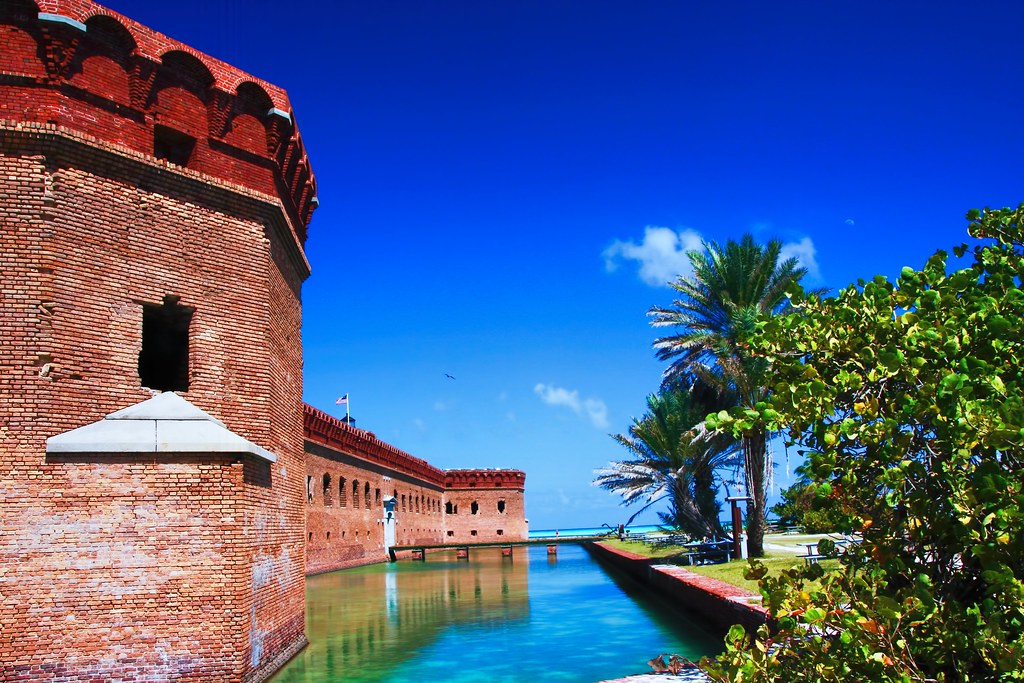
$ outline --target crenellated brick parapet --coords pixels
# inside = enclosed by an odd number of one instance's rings
[[[446,489],[468,489],[501,488],[523,491],[525,487],[525,472],[511,469],[457,469],[457,470],[444,470],[444,485]]]
[[[0,11],[0,120],[16,124],[45,124],[84,135],[100,143],[120,146],[158,158],[170,168],[186,168],[279,199],[300,247],[305,242],[309,220],[318,203],[315,180],[285,91],[88,0],[3,0]]]
[[[441,487],[445,480],[445,472],[377,438],[373,433],[359,429],[310,406],[304,405],[304,428],[306,441],[320,444],[382,466],[390,470],[407,474],[434,485]]]

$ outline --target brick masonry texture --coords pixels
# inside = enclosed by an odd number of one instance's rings
[[[525,539],[524,473],[511,470],[441,470],[302,403],[301,285],[310,272],[303,250],[317,189],[285,92],[87,0],[1,0],[0,5],[0,405],[0,681],[263,681],[305,645],[305,574],[385,560],[382,515],[385,497],[396,497],[397,544]],[[273,464],[247,456],[218,453],[116,453],[46,454],[46,440],[153,396],[140,377],[144,306],[160,306],[169,297],[190,310],[186,399],[279,458]]]
[[[306,565],[308,573],[317,573],[387,560],[384,544],[383,499],[387,495],[395,496],[396,545],[407,545],[525,540],[528,534],[524,503],[525,474],[517,470],[442,470],[379,440],[371,433],[351,426],[312,407],[305,406],[307,544]],[[472,513],[474,501],[478,505],[476,514]]]
[[[0,680],[261,681],[304,643],[305,522],[300,290],[309,270],[302,251],[316,187],[284,92],[85,0],[40,2],[5,0],[0,6],[0,369],[0,599]],[[160,304],[168,294],[194,310],[189,335],[188,400],[279,457],[274,465],[225,454],[88,454],[46,457],[44,440],[151,397],[139,378],[143,304]],[[187,157],[156,158],[166,131],[194,142]]]

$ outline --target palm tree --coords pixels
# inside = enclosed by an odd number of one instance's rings
[[[672,383],[686,376],[714,389],[722,403],[752,408],[768,396],[768,369],[764,360],[752,356],[745,351],[744,340],[755,331],[758,322],[786,310],[790,303],[785,292],[807,274],[806,268],[799,267],[795,257],[780,262],[782,242],[773,240],[762,246],[746,233],[739,243],[729,239],[724,248],[715,242],[705,243],[703,251],[696,250],[688,253],[693,273],[689,276],[679,276],[671,285],[679,294],[670,307],[653,307],[649,313],[654,327],[679,327],[675,334],[657,339],[654,344],[659,359],[671,361],[664,374],[663,382]],[[764,429],[754,428],[740,438],[748,495],[753,499],[747,528],[749,555],[762,557],[768,475],[771,465],[767,452],[768,436]]]
[[[715,493],[717,487],[716,470],[734,461],[735,449],[728,439],[700,432],[701,423],[709,408],[689,386],[674,384],[647,398],[648,411],[642,418],[634,419],[627,435],[617,434],[611,436],[632,454],[632,459],[613,463],[597,472],[596,485],[622,495],[624,505],[645,501],[637,514],[662,501],[669,501],[669,512],[658,513],[663,523],[699,537],[723,535]]]

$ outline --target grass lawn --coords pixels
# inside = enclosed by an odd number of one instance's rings
[[[783,570],[796,566],[803,566],[804,562],[799,556],[805,552],[804,543],[813,543],[826,535],[798,535],[774,534],[765,536],[766,556],[762,560],[772,574],[777,574]],[[746,589],[756,594],[758,590],[757,582],[745,579],[744,574],[749,565],[747,560],[734,560],[727,563],[706,565],[686,566],[693,572],[720,580]],[[612,547],[655,559],[668,557],[682,552],[683,548],[675,547],[655,548],[644,543],[607,539],[602,542]],[[823,567],[827,569],[837,563],[833,560],[822,562]],[[777,546],[791,548],[792,552],[768,547]]]

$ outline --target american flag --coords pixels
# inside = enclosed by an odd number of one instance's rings
[[[347,392],[345,395],[336,399],[336,405],[343,405],[348,404],[349,398]]]

